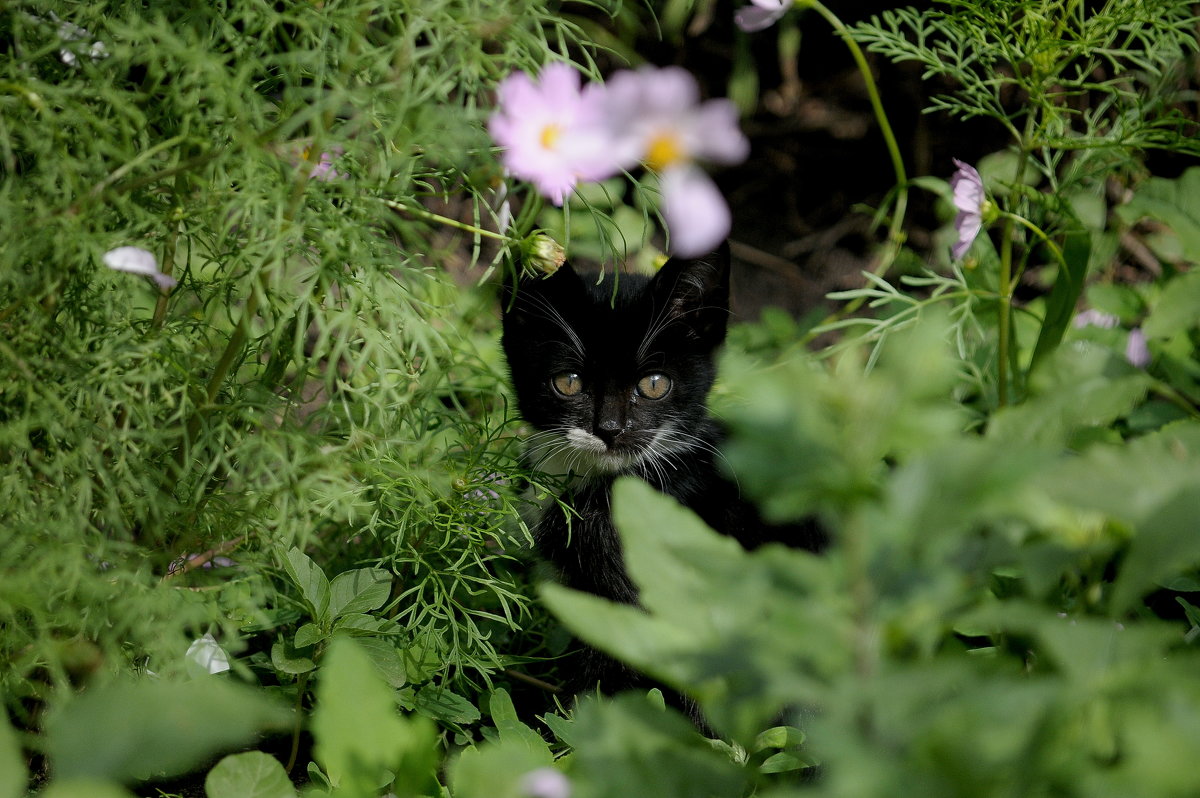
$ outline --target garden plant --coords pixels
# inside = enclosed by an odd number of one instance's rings
[[[1200,18],[1182,0],[941,0],[844,23],[836,3],[574,0],[349,0],[268,4],[57,0],[0,4],[0,776],[0,797],[397,795],[484,798],[640,796],[1196,796],[1200,787],[1200,144]],[[820,555],[772,545],[748,552],[635,479],[617,484],[613,510],[641,606],[617,605],[558,585],[536,565],[526,520],[560,479],[527,466],[498,343],[498,286],[580,259],[645,269],[719,245],[742,209],[720,192],[722,170],[756,157],[741,122],[754,114],[758,70],[825,33],[850,53],[894,187],[870,207],[870,258],[856,285],[802,321],[773,311],[731,328],[712,405],[731,431],[723,459],[743,490],[773,522],[818,517],[832,542]],[[981,159],[950,150],[921,175],[895,132],[877,79],[887,69],[917,69],[929,90],[925,113],[943,126],[985,126],[1006,143]],[[556,661],[581,639],[695,701],[708,725],[701,730],[654,690],[572,699],[557,692]],[[731,43],[725,75],[646,59],[646,31],[667,45],[721,30]],[[918,204],[939,215],[932,237],[909,237]]]

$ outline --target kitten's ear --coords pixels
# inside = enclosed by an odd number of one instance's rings
[[[653,278],[652,287],[656,306],[664,309],[668,316],[689,328],[697,339],[708,346],[716,346],[724,340],[729,312],[729,289],[730,257],[728,244],[724,241],[716,251],[703,257],[691,259],[671,258]]]
[[[579,296],[584,290],[583,281],[569,264],[564,264],[550,276],[525,276],[514,282],[510,277],[504,280],[501,292],[501,307],[505,324],[524,324],[535,318],[545,318],[547,302],[552,308],[571,298]]]

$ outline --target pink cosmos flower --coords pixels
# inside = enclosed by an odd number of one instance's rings
[[[950,186],[953,193],[953,202],[958,212],[954,224],[959,238],[952,248],[952,257],[957,260],[963,257],[981,230],[983,218],[982,213],[985,196],[982,178],[975,168],[957,159],[952,159],[957,168],[950,181]]]
[[[745,32],[755,32],[763,30],[772,25],[785,15],[791,4],[790,0],[751,0],[752,5],[744,6],[735,13],[735,22],[740,29]]]
[[[317,163],[313,167],[309,174],[310,179],[318,181],[327,182],[348,176],[334,169],[334,161],[344,154],[344,148],[336,145],[329,150],[321,152]]]
[[[503,150],[502,163],[513,176],[533,182],[541,193],[560,206],[578,181],[601,180],[616,174],[619,169],[601,117],[603,111],[602,88],[597,84],[581,88],[580,73],[568,63],[553,63],[544,68],[536,82],[524,73],[513,73],[497,86],[498,109],[489,120],[489,132]]]
[[[612,152],[624,168],[640,161],[659,174],[663,200],[663,210],[674,253],[688,258],[710,252],[730,231],[730,212],[720,192],[703,171],[694,165],[698,160],[730,165],[743,161],[749,153],[749,142],[739,129],[737,109],[730,100],[718,99],[701,102],[698,85],[691,74],[678,67],[650,68],[619,72],[611,78],[604,93],[605,117],[613,144]]]

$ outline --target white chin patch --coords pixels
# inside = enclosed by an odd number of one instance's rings
[[[584,476],[595,474],[615,473],[632,465],[639,459],[635,456],[610,452],[607,445],[597,436],[580,428],[572,428],[567,431],[565,437],[572,450],[567,456],[571,466],[568,470]]]

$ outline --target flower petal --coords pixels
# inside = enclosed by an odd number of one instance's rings
[[[112,269],[140,275],[152,277],[161,288],[170,288],[178,283],[175,279],[160,272],[155,256],[149,251],[139,247],[129,246],[124,246],[113,249],[103,255],[104,264]]]
[[[1130,330],[1127,341],[1125,356],[1129,363],[1138,368],[1145,368],[1151,362],[1151,356],[1145,335],[1141,329],[1137,327]]]
[[[664,171],[660,177],[662,196],[662,210],[669,234],[670,249],[672,253],[684,257],[694,257],[712,252],[727,236],[731,225],[731,214],[727,204],[717,187],[703,171],[689,164]]]
[[[749,33],[763,30],[771,26],[785,15],[790,5],[782,0],[752,0],[753,5],[744,6],[735,13],[735,24],[743,31]]]

